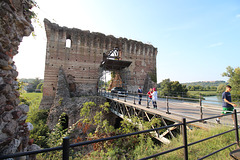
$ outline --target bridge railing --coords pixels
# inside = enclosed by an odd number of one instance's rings
[[[213,102],[222,102],[220,101],[204,100],[204,98],[200,95],[198,99],[196,98],[179,97],[169,96],[158,96],[158,101],[164,102],[165,103],[164,105],[166,106],[163,106],[163,103],[161,106],[161,109],[163,109],[162,107],[166,107],[165,108],[166,113],[169,114],[174,113],[171,111],[179,105],[178,102],[181,101],[187,102],[189,103],[184,105],[187,107],[189,107],[193,108],[193,107],[197,108],[199,114],[198,114],[200,119],[203,119],[204,117],[204,113],[206,116],[206,111],[213,111],[216,113],[220,113],[220,105],[216,106],[217,105],[203,105],[208,102],[210,103]],[[118,100],[124,100],[124,102],[131,102],[135,105],[136,103],[137,105],[139,100],[138,93],[133,91],[132,91],[127,94],[124,94],[112,93],[109,91],[105,91],[107,90],[101,91],[100,89],[99,94],[101,95],[110,98],[114,99],[115,98]],[[148,95],[146,94],[142,94],[141,101],[142,102],[141,105],[146,107],[149,108],[150,104],[150,100]]]
[[[69,154],[70,148],[74,148],[74,147],[87,145],[105,141],[117,139],[130,136],[135,135],[152,132],[152,131],[156,131],[169,128],[172,127],[182,126],[183,141],[183,145],[179,147],[178,147],[165,151],[146,157],[142,158],[142,160],[148,159],[160,156],[180,149],[184,149],[184,160],[188,160],[189,153],[188,151],[188,147],[208,140],[225,134],[230,132],[235,131],[235,137],[236,141],[222,148],[211,153],[200,158],[198,159],[204,159],[213,155],[221,151],[234,145],[238,145],[236,146],[239,147],[239,130],[237,118],[237,113],[235,109],[234,112],[230,114],[220,116],[216,116],[208,118],[191,121],[186,122],[186,118],[182,118],[182,123],[165,126],[153,129],[150,129],[131,133],[104,138],[89,141],[79,142],[81,143],[70,144],[70,140],[69,137],[67,137],[63,138],[63,142],[62,146],[34,151],[25,152],[12,154],[10,155],[2,155],[1,154],[0,159],[4,159],[11,158],[19,157],[23,156],[36,154],[43,153],[60,150],[63,152],[62,157],[63,160],[69,160]],[[207,138],[196,141],[197,142],[188,143],[187,130],[187,125],[198,122],[210,119],[213,119],[219,117],[228,116],[230,115],[234,115],[234,129],[230,129],[230,130],[223,132]]]

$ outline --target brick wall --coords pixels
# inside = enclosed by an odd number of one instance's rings
[[[45,69],[43,92],[43,100],[41,106],[51,104],[51,102],[54,98],[56,91],[59,67],[62,67],[67,77],[73,77],[73,81],[75,88],[75,92],[74,96],[89,95],[97,95],[97,86],[100,76],[100,64],[103,59],[103,53],[106,53],[116,47],[118,47],[121,51],[121,60],[133,61],[129,68],[130,73],[130,77],[128,80],[126,88],[129,90],[137,90],[139,85],[144,86],[149,73],[156,75],[156,61],[157,49],[151,45],[136,41],[123,38],[116,38],[113,36],[107,36],[101,33],[91,32],[73,28],[62,27],[45,19],[44,21],[47,38]],[[68,38],[71,42],[71,46],[66,48],[66,42]]]

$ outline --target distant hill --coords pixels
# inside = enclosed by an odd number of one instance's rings
[[[197,86],[195,85],[204,86],[202,87],[211,86],[209,87],[213,86],[218,87],[220,83],[221,84],[227,84],[227,82],[223,81],[197,81],[199,82],[194,82],[184,83],[180,83],[187,86]]]

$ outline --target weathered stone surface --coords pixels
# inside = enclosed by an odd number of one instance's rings
[[[0,59],[0,66],[1,68],[6,67],[8,66],[8,62],[6,60]]]
[[[42,149],[37,145],[35,144],[31,144],[33,145],[29,145],[27,148],[27,151],[34,151]],[[36,155],[31,155],[30,157],[29,155],[29,160],[36,160]]]
[[[2,130],[2,132],[8,134],[9,136],[13,136],[16,131],[17,126],[17,122],[15,121],[10,121],[10,122],[6,124]]]
[[[18,105],[18,109],[24,114],[28,114],[26,113],[29,111],[29,107],[30,106],[23,104],[19,106]]]
[[[0,110],[0,116],[3,112],[4,114],[4,108],[1,107]]]
[[[13,119],[19,119],[21,117],[22,113],[21,111],[13,111],[12,113]]]
[[[11,121],[13,117],[11,113],[7,112],[2,115],[2,120],[5,122],[10,122]]]
[[[8,149],[9,147],[9,149],[6,150],[2,153],[5,154],[11,154],[16,153],[17,149],[21,143],[21,141],[17,139],[13,139],[9,145]]]
[[[66,78],[64,71],[63,71],[61,67],[59,70],[58,78],[57,89],[55,99],[56,97],[57,101],[62,98],[68,98],[70,97],[69,86],[67,81]]]
[[[27,115],[21,115],[21,117],[17,120],[20,121],[25,121],[27,119]]]
[[[4,84],[0,85],[0,93],[6,94],[11,93],[12,89],[10,85],[8,84]]]
[[[0,94],[0,104],[2,105],[6,104],[6,102],[7,98],[3,95]]]
[[[14,92],[10,92],[12,93],[7,94],[6,98],[10,101],[14,101],[17,97]]]
[[[10,138],[6,138],[0,139],[0,147],[3,147],[2,148],[0,148],[2,151],[2,149],[5,145],[6,146],[11,142],[13,138],[9,137]]]
[[[0,77],[0,85],[4,84],[4,81],[2,77]]]
[[[5,111],[9,111],[13,109],[15,107],[12,105],[5,105],[4,108]]]

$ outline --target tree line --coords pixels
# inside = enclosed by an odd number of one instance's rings
[[[223,81],[219,81],[209,82],[211,81],[205,82],[200,82],[186,83],[180,84],[179,81],[171,81],[170,79],[166,79],[159,83],[157,85],[160,97],[161,96],[169,96],[167,95],[184,97],[184,96],[188,97],[188,91],[216,91],[216,93],[220,93],[220,94],[225,91],[225,88],[227,84],[231,85],[232,87],[231,93],[234,101],[239,101],[240,99],[240,69],[239,67],[235,68],[229,66],[226,68],[226,72],[223,72],[222,76],[224,77],[228,77],[229,78],[227,82]]]
[[[29,93],[34,92],[38,92],[38,93],[42,92],[43,84],[43,79],[36,78],[34,79],[28,79],[25,78],[17,80],[19,81],[19,86],[21,86],[21,89],[27,91]]]

